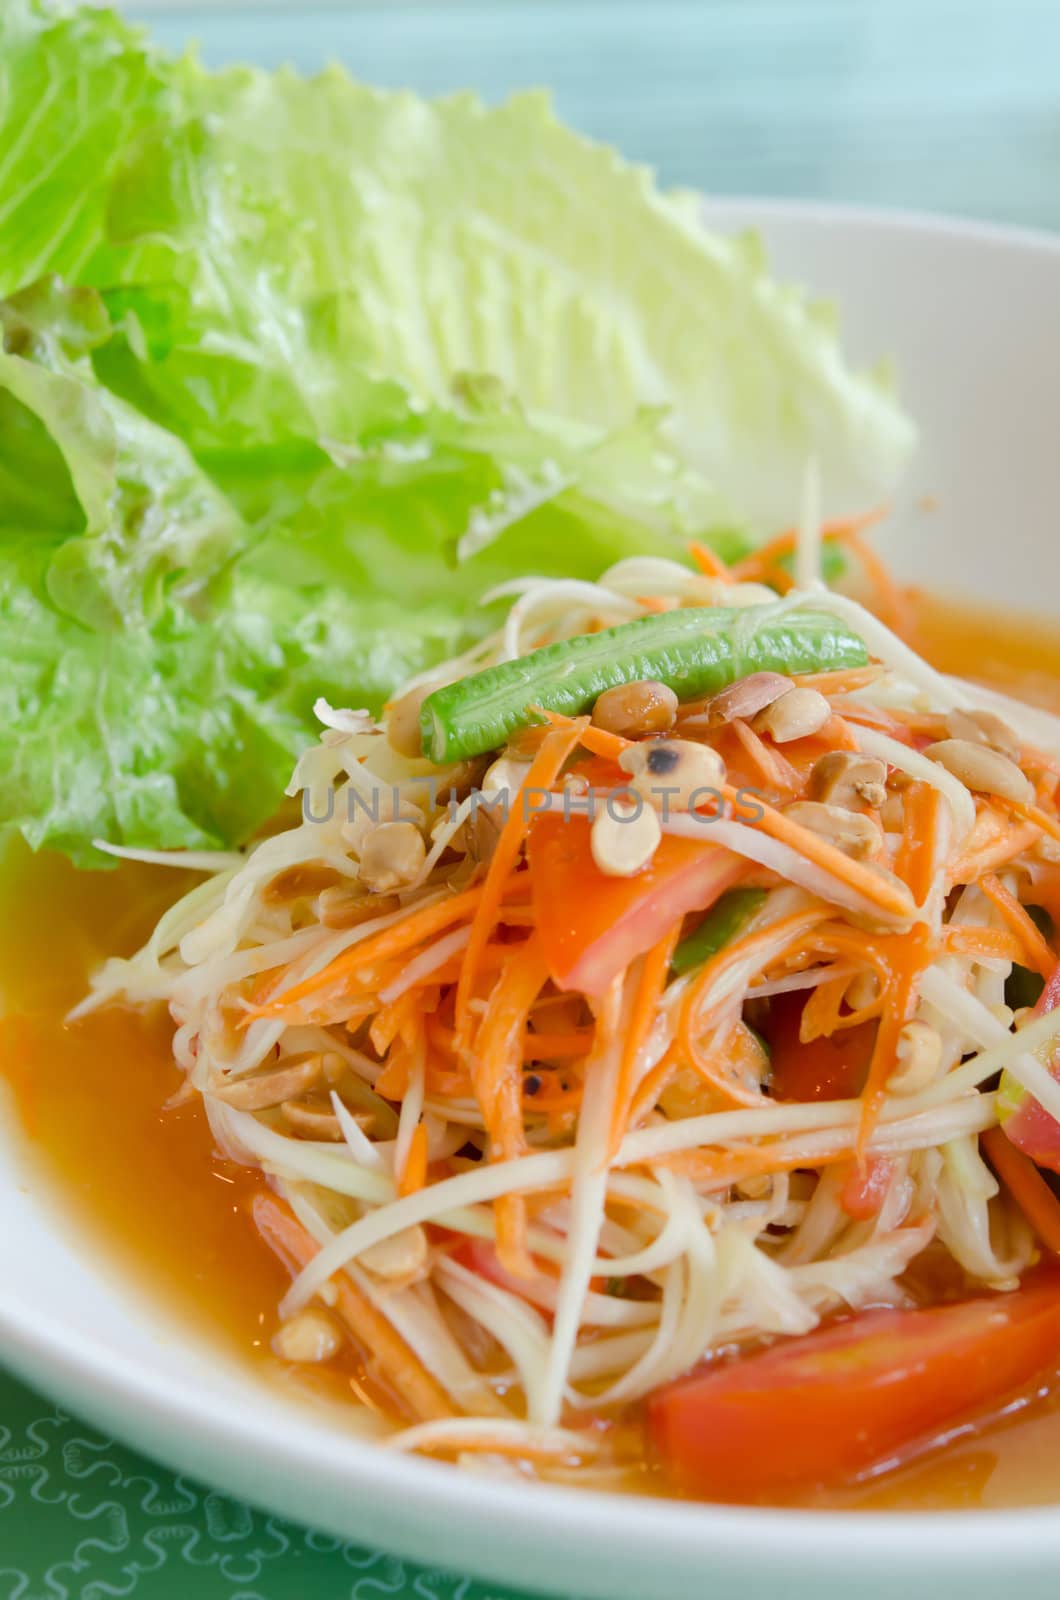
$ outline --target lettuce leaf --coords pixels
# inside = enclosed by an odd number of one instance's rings
[[[311,80],[241,68],[209,74],[191,57],[168,59],[109,12],[61,12],[44,0],[8,0],[0,16],[0,414],[0,649],[13,668],[0,681],[0,821],[89,863],[93,835],[149,846],[236,842],[270,812],[292,752],[308,737],[314,697],[378,706],[397,682],[491,625],[476,599],[492,582],[526,572],[591,577],[620,556],[651,549],[680,558],[689,536],[746,540],[793,519],[807,458],[816,457],[832,514],[864,509],[895,482],[912,440],[885,373],[853,374],[843,362],[831,313],[769,279],[757,242],[707,235],[693,195],[661,195],[646,172],[564,128],[536,93],[488,110],[468,94],[435,103],[358,86],[336,67]]]

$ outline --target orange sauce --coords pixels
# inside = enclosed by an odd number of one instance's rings
[[[963,603],[956,604],[937,594],[914,588],[907,591],[907,608],[902,628],[907,641],[937,669],[967,678],[1060,714],[1060,629],[1055,621]]]
[[[197,880],[182,872],[127,863],[112,872],[76,872],[64,858],[12,847],[0,867],[0,1072],[32,1151],[28,1180],[42,1179],[49,1198],[93,1236],[117,1271],[134,1274],[162,1311],[240,1360],[251,1360],[288,1388],[327,1401],[354,1396],[377,1405],[379,1396],[356,1353],[348,1349],[331,1368],[295,1368],[272,1357],[269,1343],[289,1274],[256,1233],[248,1209],[265,1185],[261,1174],[218,1157],[199,1101],[168,1105],[184,1079],[170,1056],[171,1025],[161,1006],[142,1012],[114,1005],[67,1024],[65,1013],[85,995],[88,975],[109,955],[129,955],[142,944],[165,908]]]
[[[84,995],[88,973],[108,955],[131,953],[147,936],[164,907],[193,881],[171,869],[124,865],[114,872],[77,873],[63,860],[12,847],[0,870],[0,1070],[33,1160],[32,1169],[68,1219],[77,1218],[119,1272],[134,1267],[137,1281],[180,1322],[291,1384],[291,1369],[270,1356],[269,1340],[288,1275],[255,1232],[247,1210],[263,1179],[217,1156],[198,1102],[166,1107],[182,1081],[170,1055],[166,1015],[112,1007],[69,1025],[65,1012]],[[807,1495],[804,1505],[922,1510],[1060,1502],[1060,1401],[1043,1406],[867,1486]],[[1060,711],[1060,638],[1049,625],[950,604],[911,590],[905,631],[911,643],[936,665]],[[349,1353],[334,1372],[298,1373],[297,1387],[326,1400],[374,1397],[362,1367]]]

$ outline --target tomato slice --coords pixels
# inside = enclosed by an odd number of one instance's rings
[[[1038,1165],[1060,1173],[1060,1123],[1031,1095],[1006,1072],[1002,1076],[998,1102],[1000,1122],[1006,1135],[1013,1144]],[[1047,981],[1034,1009],[1036,1015],[1042,1015],[1060,1006],[1060,962]],[[1050,1071],[1054,1077],[1060,1077],[1060,1051],[1051,1058]]]
[[[805,1044],[800,1041],[799,1032],[805,997],[799,993],[776,996],[771,1003],[767,1031],[772,1057],[770,1089],[774,1099],[800,1102],[854,1098],[861,1093],[868,1072],[878,1025],[872,1021],[839,1030],[832,1036],[821,1036]]]
[[[859,1221],[867,1221],[878,1215],[888,1192],[894,1174],[894,1161],[887,1156],[869,1155],[863,1164],[857,1161],[851,1163],[839,1192],[839,1204],[849,1217]]]
[[[657,1392],[649,1402],[649,1423],[655,1448],[678,1490],[697,1497],[748,1503],[779,1497],[807,1486],[837,1484],[899,1461],[960,1424],[995,1416],[1003,1406],[1054,1378],[1060,1365],[1060,1272],[1042,1271],[1015,1293],[920,1310],[875,1310],[778,1344],[761,1353],[699,1371]]]
[[[584,816],[544,813],[533,821],[529,836],[528,851],[535,919],[545,958],[556,986],[598,996],[614,976],[661,939],[668,929],[689,912],[706,909],[746,873],[746,865],[732,853],[715,845],[664,833],[651,864],[630,878],[611,877],[601,872],[591,856],[589,822]]]
[[[557,1272],[551,1263],[534,1258],[538,1271],[538,1277],[530,1279],[518,1277],[507,1271],[501,1262],[494,1244],[485,1240],[464,1236],[451,1252],[452,1259],[493,1284],[512,1293],[543,1312],[550,1320],[555,1301]]]

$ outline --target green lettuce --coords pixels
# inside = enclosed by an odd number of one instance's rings
[[[661,195],[646,172],[564,128],[538,94],[489,110],[468,94],[435,103],[358,86],[336,67],[311,80],[241,68],[208,74],[193,57],[166,58],[110,12],[63,12],[42,0],[8,0],[0,18],[0,650],[0,823],[98,865],[93,836],[149,847],[218,844],[244,839],[272,810],[292,755],[309,736],[315,696],[377,707],[404,676],[461,647],[497,619],[476,601],[492,583],[524,573],[591,577],[620,556],[650,550],[681,558],[690,536],[746,540],[792,520],[807,459],[816,458],[831,512],[861,510],[894,483],[912,439],[885,372],[853,374],[843,362],[831,313],[770,280],[756,241],[709,236],[693,195]]]

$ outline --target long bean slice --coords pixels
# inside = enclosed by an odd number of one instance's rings
[[[761,670],[797,674],[865,665],[869,656],[862,640],[830,614],[802,611],[778,615],[767,605],[756,620],[756,608],[687,608],[645,616],[600,632],[557,642],[434,691],[420,708],[423,751],[433,762],[442,763],[474,756],[503,745],[512,732],[535,721],[530,706],[576,715],[586,712],[605,689],[649,678],[666,684],[684,701],[715,693],[740,678]]]
[[[724,893],[695,929],[679,942],[673,953],[671,968],[675,975],[680,976],[702,965],[732,941],[751,917],[759,910],[766,898],[765,890],[745,888],[735,888]]]

